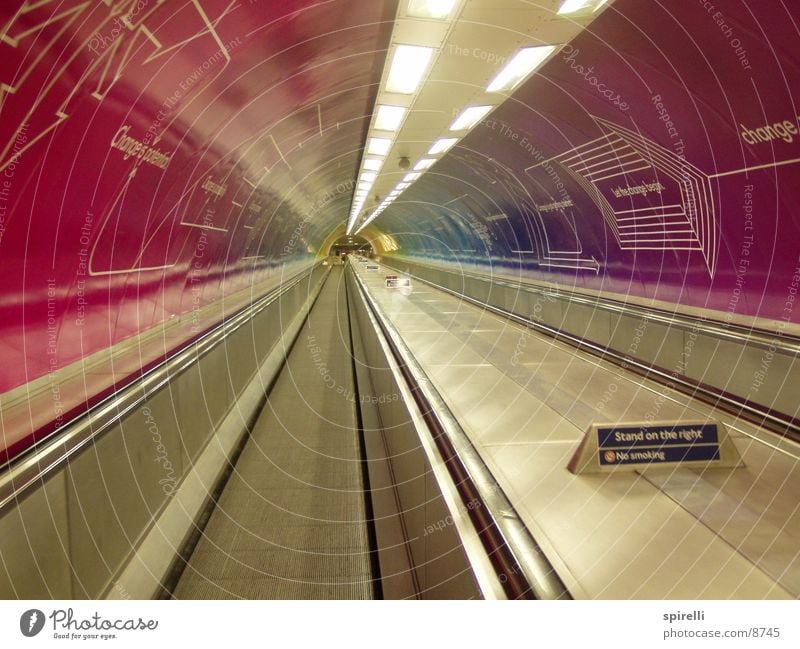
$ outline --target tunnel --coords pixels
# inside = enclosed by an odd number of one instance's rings
[[[351,236],[345,234],[336,240],[329,249],[328,256],[340,256],[349,254],[358,253],[369,256],[372,256],[374,252],[371,243],[362,237],[357,236]]]
[[[796,600],[800,594],[800,393],[800,107],[799,3],[742,0],[11,0],[0,5],[0,342],[0,597],[5,600],[372,600]]]

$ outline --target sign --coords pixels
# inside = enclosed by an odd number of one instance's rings
[[[371,264],[367,264],[365,268],[366,268],[367,271],[377,271],[379,270],[379,266],[377,265]]]
[[[386,288],[394,289],[399,288],[411,288],[411,282],[410,278],[401,278],[395,275],[387,275],[385,279],[385,284]]]
[[[742,465],[740,457],[724,426],[719,422],[706,420],[693,422],[659,422],[607,424],[595,424],[590,427],[567,467],[574,473],[603,472],[618,470],[633,470],[656,466],[701,465],[708,467],[734,467]]]

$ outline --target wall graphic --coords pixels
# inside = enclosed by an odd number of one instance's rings
[[[750,322],[783,335],[798,332],[800,309],[796,305],[800,268],[800,57],[795,47],[800,10],[798,3],[768,3],[755,0],[665,3],[618,0],[573,41],[569,43],[406,192],[376,223],[397,238],[401,256],[513,274],[580,290],[599,291],[619,299],[658,300],[662,308],[703,309],[709,317],[725,322]]]
[[[0,289],[0,398],[3,412],[0,450],[20,443],[46,424],[52,428],[112,385],[201,333],[212,322],[199,316],[211,311],[219,322],[224,310],[243,303],[312,262],[319,243],[346,218],[360,154],[361,136],[374,102],[371,86],[379,75],[397,3],[354,0],[276,2],[127,0],[10,0],[0,4]],[[133,351],[114,366],[94,367],[95,354],[110,348]]]

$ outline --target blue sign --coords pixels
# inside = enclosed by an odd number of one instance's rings
[[[718,461],[720,457],[720,444],[717,424],[662,424],[660,425],[628,426],[597,426],[599,461],[601,465],[676,463],[690,461]]]

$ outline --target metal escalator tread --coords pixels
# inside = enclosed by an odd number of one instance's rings
[[[172,595],[177,599],[371,599],[374,595],[359,449],[354,378],[352,374],[344,278],[341,268],[334,267],[292,350],[211,517]]]

